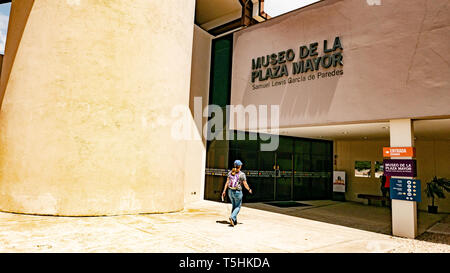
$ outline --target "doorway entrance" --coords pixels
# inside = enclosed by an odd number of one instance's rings
[[[217,201],[220,197],[218,192],[222,189],[226,179],[222,176],[232,167],[234,160],[239,159],[244,163],[243,168],[249,184],[253,191],[252,195],[244,193],[244,202],[281,201],[296,200],[294,201],[309,200],[332,199],[332,142],[328,141],[281,136],[279,138],[279,146],[277,150],[272,152],[260,151],[259,140],[249,140],[249,133],[246,133],[246,140],[233,140],[227,142],[228,152],[227,167],[215,165],[215,157],[223,154],[208,148],[207,163],[207,169],[214,170],[213,172],[207,172],[205,184],[205,199]],[[218,147],[218,145],[211,145],[208,147]]]

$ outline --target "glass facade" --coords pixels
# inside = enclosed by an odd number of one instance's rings
[[[226,180],[225,174],[233,165],[234,160],[239,159],[244,163],[242,170],[246,173],[248,182],[253,191],[252,195],[244,194],[244,201],[249,202],[272,201],[303,200],[332,199],[332,160],[333,149],[331,141],[326,141],[283,136],[279,136],[279,148],[274,152],[260,151],[260,140],[249,140],[253,133],[245,133],[247,140],[236,140],[236,131],[234,140],[212,141],[207,152],[207,170],[215,170],[215,173],[207,172],[205,182],[206,186],[205,199],[212,200],[219,200],[221,191]]]

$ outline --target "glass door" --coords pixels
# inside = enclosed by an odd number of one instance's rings
[[[294,184],[293,188],[294,192],[294,200],[312,200],[312,183],[309,170],[310,170],[310,160],[309,156],[307,156],[300,154],[295,154],[294,159]]]
[[[294,200],[311,200],[312,185],[311,180],[311,141],[296,139],[294,147],[294,183],[293,187],[294,195]]]
[[[249,180],[249,184],[253,191],[253,196],[255,200],[262,201],[270,201],[274,200],[274,194],[275,174],[274,169],[275,161],[274,163],[275,157],[275,152],[259,152],[259,157],[258,178],[256,179]]]
[[[276,163],[275,170],[276,168],[275,196],[275,200],[280,201],[293,200],[293,187],[292,183],[293,183],[292,177],[293,173],[293,167],[292,163],[293,163],[292,153],[276,153],[275,163]]]

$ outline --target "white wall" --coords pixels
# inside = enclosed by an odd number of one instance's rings
[[[186,152],[189,159],[186,162],[185,172],[188,177],[185,184],[185,203],[203,199],[204,193],[205,166],[206,156],[206,142],[202,136],[202,129],[207,120],[205,118],[194,120],[194,114],[195,107],[194,98],[199,96],[202,100],[202,110],[208,105],[210,73],[211,48],[212,36],[202,29],[195,25],[194,28],[194,36],[193,49],[191,79],[190,100],[189,106],[191,114],[190,125],[193,136],[197,138],[190,141]]]
[[[239,31],[235,33],[234,41],[231,105],[280,105],[280,127],[287,127],[337,124],[407,118],[450,116],[450,71],[448,53],[450,49],[449,37],[450,17],[448,10],[448,1],[404,0],[384,1],[378,6],[369,5],[366,0],[327,0]],[[293,75],[292,68],[293,62],[299,61],[299,46],[318,42],[318,57],[324,56],[324,40],[328,41],[328,49],[338,35],[341,39],[343,49],[335,49],[343,55],[343,66],[332,67]],[[268,87],[254,89],[252,81],[252,59],[277,53],[291,49],[296,53],[294,61],[285,62],[290,75],[269,80],[261,81],[256,80],[254,84],[263,84],[270,83]],[[343,75],[328,77],[318,79],[318,73],[331,72],[335,70],[343,70]],[[301,75],[305,77],[315,76],[315,80],[307,80],[289,84],[288,77],[296,78]],[[263,68],[264,75],[267,68]]]

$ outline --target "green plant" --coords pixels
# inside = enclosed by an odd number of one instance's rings
[[[436,176],[431,180],[433,181],[428,182],[426,187],[425,192],[428,198],[431,198],[432,202],[432,206],[434,206],[434,202],[435,198],[440,198],[444,199],[445,197],[445,192],[443,191],[450,192],[450,181],[445,178],[437,178]]]
[[[355,161],[355,169],[359,171],[369,169],[371,169],[371,162],[369,161]]]

